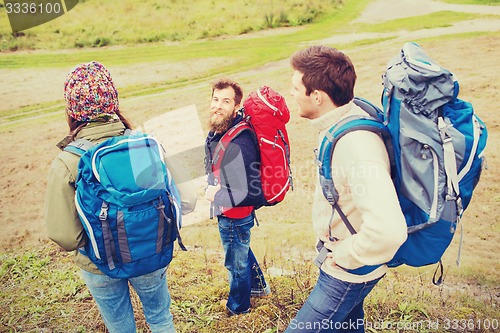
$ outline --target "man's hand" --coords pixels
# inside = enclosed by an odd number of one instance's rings
[[[324,262],[334,267],[336,266],[335,254],[335,250],[338,245],[339,245],[340,241],[337,241],[333,242],[325,242],[324,245],[325,247],[331,251],[331,252],[328,253],[327,258]]]
[[[221,186],[222,185],[218,184],[214,186],[212,185],[208,185],[205,191],[205,197],[208,201],[213,202],[216,194],[221,188]]]

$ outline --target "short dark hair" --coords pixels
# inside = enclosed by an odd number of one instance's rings
[[[235,104],[240,104],[242,100],[243,96],[243,91],[239,84],[232,80],[228,78],[221,78],[216,81],[212,83],[212,95],[213,97],[214,90],[221,90],[229,87],[233,88],[233,89],[235,93]]]
[[[340,106],[347,104],[354,98],[354,87],[356,80],[356,74],[354,66],[349,58],[342,52],[334,48],[320,45],[308,47],[293,54],[290,60],[292,68],[304,74],[302,78],[303,83],[306,88],[306,94],[310,95],[312,91],[317,90],[323,91],[328,94],[334,104]]]

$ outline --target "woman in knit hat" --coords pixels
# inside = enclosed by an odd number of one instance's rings
[[[131,123],[120,112],[119,108],[118,93],[114,85],[109,71],[101,64],[95,61],[79,65],[70,72],[67,77],[64,86],[64,98],[66,102],[66,114],[70,132],[68,138],[69,142],[73,141],[80,130],[91,123],[111,123],[120,121],[126,129],[132,129]]]
[[[170,312],[170,298],[166,278],[166,267],[141,276],[128,279],[115,279],[103,274],[90,260],[87,256],[77,250],[85,245],[87,239],[75,206],[75,180],[77,176],[79,156],[64,150],[53,161],[48,181],[46,212],[48,236],[66,251],[75,251],[75,262],[81,269],[82,276],[98,307],[106,326],[111,333],[117,332],[121,333],[136,332],[136,325],[130,298],[129,283],[133,286],[140,298],[145,315],[152,332],[175,332],[172,316]],[[68,74],[64,87],[64,96],[66,103],[66,116],[69,127],[69,134],[57,146],[62,149],[76,139],[83,138],[95,143],[99,143],[111,137],[123,135],[126,129],[131,129],[131,123],[120,113],[117,92],[109,72],[102,64],[95,61],[79,65]],[[193,210],[196,199],[195,192],[178,183],[178,189],[182,199],[183,213]],[[175,180],[176,173],[170,169]]]

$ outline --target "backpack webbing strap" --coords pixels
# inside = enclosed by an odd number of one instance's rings
[[[443,265],[442,260],[439,260],[438,265],[434,273],[432,281],[434,285],[438,286],[441,285],[444,280],[444,269]],[[436,277],[438,273],[439,270],[439,276],[437,279]]]
[[[127,240],[127,234],[125,226],[124,213],[119,210],[116,215],[116,226],[118,238],[118,244],[120,251],[121,256],[124,263],[128,263],[132,262],[132,257],[128,241]]]
[[[156,253],[160,253],[162,248],[163,242],[163,237],[165,230],[165,222],[166,222],[171,225],[171,219],[168,218],[164,212],[165,207],[160,197],[159,199],[158,206],[154,207],[159,211],[159,217],[157,233],[156,248]]]
[[[289,181],[290,187],[292,190],[293,192],[293,182],[292,171],[290,167],[291,162],[290,159],[290,148],[288,143],[282,131],[280,130],[278,130],[278,134],[281,138],[284,144],[285,150],[285,154],[287,165],[288,165],[290,174],[289,175]]]
[[[177,224],[178,223],[173,223],[176,230],[177,236],[177,240],[178,244],[182,251],[188,251],[184,244],[182,239],[181,236],[179,228]]]
[[[115,269],[115,266],[113,258],[114,249],[113,242],[113,238],[110,227],[108,219],[108,204],[103,200],[101,207],[99,218],[102,224],[102,230],[106,255],[106,261],[109,268],[111,270]]]
[[[447,128],[453,125],[447,125],[443,118],[444,117],[438,117],[438,127],[441,138],[443,143],[444,161],[445,170],[447,182],[447,191],[446,200],[455,200],[457,204],[457,211],[459,218],[463,212],[462,205],[460,197],[460,194],[456,157],[455,151],[452,140]]]
[[[352,235],[356,234],[356,231],[338,204],[339,203],[335,203],[332,207],[332,210],[335,209],[343,221],[345,225],[349,231]],[[333,217],[333,213],[332,211],[332,215]]]
[[[106,221],[102,221],[103,235],[104,239],[104,243],[106,254],[106,259],[108,266],[109,269],[111,270],[115,269],[115,266],[113,258],[112,245],[112,236],[109,223],[108,220],[104,220]]]
[[[157,208],[161,213],[160,216],[161,220],[166,221],[168,222],[166,223],[172,223],[174,228],[175,228],[177,235],[177,240],[178,244],[182,251],[187,251],[187,249],[183,243],[178,224],[167,216],[164,210],[165,207],[162,202]],[[173,205],[172,201],[173,199],[171,201],[171,205]],[[172,211],[175,216],[176,213]],[[162,224],[164,223],[159,223]]]
[[[459,181],[469,172],[473,161],[473,157],[476,156],[479,141],[481,134],[482,128],[481,130],[481,125],[476,115],[473,115],[472,122],[473,120],[473,142],[472,149],[470,153],[471,158],[467,161],[466,165],[462,168],[458,176]]]
[[[443,143],[444,165],[447,183],[447,191],[446,200],[455,200],[457,212],[457,224],[460,224],[461,232],[459,248],[456,262],[457,266],[460,266],[460,261],[463,237],[463,226],[460,222],[463,211],[462,201],[460,195],[459,180],[461,179],[457,169],[456,155],[451,136],[448,132],[448,128],[454,126],[446,124],[446,123],[442,116],[438,116],[438,129]],[[478,140],[476,126],[473,127],[474,133],[474,140]],[[455,100],[458,93],[458,86],[456,86],[454,98]],[[434,284],[438,285],[442,282],[439,279],[438,284],[433,281]],[[475,151],[473,151],[471,156],[474,156]],[[477,148],[477,145],[472,146]],[[442,266],[441,261],[440,264]]]

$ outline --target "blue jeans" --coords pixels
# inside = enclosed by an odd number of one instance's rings
[[[140,299],[147,322],[150,328],[152,333],[171,333],[175,332],[172,315],[170,312],[170,301],[171,301],[166,278],[166,267],[138,277],[127,279],[117,279],[111,278],[105,275],[94,274],[81,269],[82,276],[89,290],[96,302],[104,322],[110,333],[136,333],[136,325],[130,297],[129,282],[137,293]]]
[[[250,247],[250,243],[251,229],[254,224],[254,219],[253,214],[241,219],[232,219],[222,216],[218,217],[218,225],[223,248],[225,253],[225,266],[228,270],[229,286],[230,287],[228,301],[226,307],[233,314],[249,313],[251,296],[265,296],[270,293],[270,289],[265,280],[264,276],[256,259]]]
[[[364,332],[364,317],[363,302],[365,298],[381,278],[365,283],[351,283],[339,280],[321,271],[316,285],[304,304],[294,319],[292,319],[285,333],[306,333],[304,332],[313,333],[353,332],[360,333]]]

